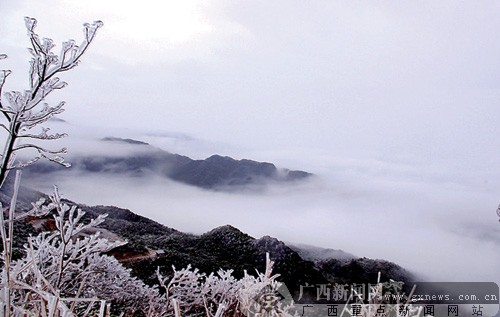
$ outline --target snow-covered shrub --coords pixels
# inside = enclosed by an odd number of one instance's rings
[[[409,317],[414,317],[423,316],[422,308],[411,304],[410,298],[411,298],[415,289],[415,285],[412,289],[409,295],[404,296],[402,287],[403,283],[392,280],[382,283],[381,280],[381,275],[379,271],[377,283],[369,289],[369,295],[366,299],[362,294],[358,294],[355,289],[354,290],[346,304],[343,312],[348,316],[357,317],[373,317],[386,316]],[[394,303],[394,299],[396,299],[396,303]]]
[[[88,306],[89,302],[105,301],[112,304],[116,308],[128,313],[139,311],[147,313],[151,307],[161,304],[162,301],[156,289],[147,286],[141,281],[131,276],[129,270],[125,268],[113,257],[104,254],[108,251],[123,244],[123,242],[112,242],[99,237],[99,232],[89,235],[84,234],[105,220],[106,215],[102,215],[85,224],[81,221],[85,213],[74,206],[70,207],[63,202],[56,187],[54,195],[50,196],[50,202],[47,206],[40,203],[34,204],[34,215],[53,210],[53,219],[56,230],[49,232],[44,232],[35,237],[30,237],[25,248],[26,256],[18,261],[13,262],[10,268],[10,272],[5,272],[5,267],[1,277],[10,276],[10,294],[12,311],[24,311],[36,315],[42,313],[48,303],[40,292],[48,292],[57,296],[62,303],[67,303],[68,312],[75,312],[82,313],[87,310],[94,313],[98,306]],[[0,297],[6,303],[5,291]],[[2,278],[2,285],[6,285],[6,279]]]
[[[284,285],[276,280],[279,275],[272,275],[273,263],[267,254],[266,261],[266,269],[264,273],[257,272],[257,276],[248,275],[246,271],[243,279],[237,279],[232,276],[233,270],[220,270],[215,274],[206,275],[190,267],[180,270],[175,270],[172,278],[165,278],[158,272],[160,284],[165,289],[164,300],[168,303],[175,303],[180,309],[182,315],[201,314],[209,317],[232,316],[246,316],[250,317],[259,316],[279,317],[292,316],[293,304],[290,294]],[[174,306],[168,310],[174,310]]]
[[[269,254],[266,254],[266,268],[264,273],[257,272],[257,277],[253,276],[246,273],[240,283],[239,300],[240,310],[247,316],[269,316],[278,317],[294,315],[295,313],[292,297],[284,284],[277,281],[279,274],[272,275],[272,270],[274,262],[270,261]]]
[[[157,288],[150,287],[130,275],[130,270],[126,268],[113,257],[106,255],[107,251],[124,244],[121,242],[112,242],[100,237],[99,232],[93,229],[105,220],[106,215],[101,215],[91,221],[83,222],[84,211],[66,204],[56,188],[48,203],[41,201],[33,203],[33,208],[28,214],[46,216],[51,213],[54,231],[40,233],[37,237],[30,237],[25,247],[25,256],[19,260],[12,262],[8,271],[5,266],[2,271],[0,301],[6,305],[11,304],[3,309],[13,315],[52,316],[82,316],[103,313],[104,303],[111,304],[107,311],[122,312],[129,316],[138,313],[142,316],[205,316],[210,317],[233,316],[267,316],[282,317],[291,315],[291,302],[285,303],[281,300],[287,293],[283,292],[286,288],[276,280],[278,276],[272,274],[273,263],[267,255],[265,272],[253,276],[246,273],[241,280],[232,276],[233,270],[223,270],[207,275],[189,267],[179,270],[174,268],[172,277],[164,277],[158,272],[159,282],[164,291],[162,295]],[[25,217],[27,214],[12,214],[12,219]]]

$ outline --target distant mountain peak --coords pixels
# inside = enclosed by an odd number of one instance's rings
[[[243,236],[247,238],[253,238],[248,235],[244,233],[239,229],[231,225],[224,225],[215,228],[211,230],[204,234],[202,235],[205,236],[222,236],[226,237],[233,236]]]
[[[101,139],[101,141],[114,142],[120,142],[128,144],[139,145],[149,145],[149,143],[133,139],[128,138],[112,137],[105,137]]]
[[[234,161],[234,159],[228,156],[224,156],[216,154],[214,154],[207,158],[206,161],[218,161],[222,160],[229,161]]]
[[[263,237],[254,241],[254,243],[257,248],[266,252],[272,252],[275,257],[280,255],[291,251],[292,249],[288,247],[285,243],[278,239],[270,236],[263,236]]]
[[[283,183],[305,179],[313,175],[303,171],[294,171],[282,168],[277,168],[274,164],[267,162],[260,162],[247,159],[238,160],[230,157],[216,154],[201,160],[194,160],[188,157],[162,150],[142,141],[128,138],[112,137],[101,138],[101,142],[111,142],[129,147],[124,151],[105,150],[97,154],[83,154],[71,156],[72,170],[88,173],[103,173],[139,177],[153,175],[167,178],[187,184],[207,189],[228,191],[241,190],[247,188],[254,189],[265,188],[261,186],[273,183]],[[49,173],[63,170],[60,166],[46,162],[42,162],[31,166],[26,169],[27,173],[38,174],[47,177]]]

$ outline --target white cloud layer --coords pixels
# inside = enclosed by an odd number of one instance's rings
[[[357,255],[394,261],[426,279],[453,281],[498,281],[500,258],[496,250],[500,244],[500,229],[495,211],[498,200],[499,173],[474,172],[463,170],[430,168],[419,163],[409,164],[372,159],[344,159],[312,152],[305,157],[289,159],[290,153],[259,153],[272,161],[285,157],[279,165],[284,168],[307,160],[303,167],[307,170],[315,169],[317,177],[309,181],[282,186],[274,185],[264,191],[252,189],[228,193],[203,190],[184,185],[154,176],[140,178],[115,175],[98,175],[69,170],[40,180],[28,179],[24,183],[49,192],[53,182],[58,185],[67,198],[92,205],[112,205],[128,208],[135,212],[182,231],[200,234],[222,225],[230,224],[255,237],[270,235],[286,241],[340,249]],[[75,136],[68,145],[81,155],[80,149],[88,150],[83,154],[110,155],[126,155],[131,150],[125,146],[98,146],[90,140],[80,143]],[[206,144],[202,141],[184,137],[173,142],[152,144],[175,152],[189,144]],[[217,145],[212,144],[205,149],[217,153]]]

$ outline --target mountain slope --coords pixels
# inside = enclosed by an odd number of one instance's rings
[[[359,258],[354,255],[344,251],[335,249],[323,248],[302,244],[289,244],[290,248],[297,252],[302,258],[312,261],[319,261],[331,259],[346,260],[354,259]]]
[[[160,268],[163,274],[171,274],[172,265],[180,269],[190,264],[206,273],[214,272],[220,269],[233,269],[235,277],[241,277],[245,271],[251,274],[257,269],[262,272],[265,264],[265,254],[269,253],[275,264],[274,272],[280,274],[280,281],[284,282],[292,294],[297,295],[301,286],[334,283],[348,284],[355,283],[375,283],[378,271],[382,273],[384,280],[392,279],[405,282],[408,286],[414,279],[411,274],[396,264],[387,261],[362,258],[350,259],[306,259],[283,242],[268,236],[256,239],[229,225],[216,228],[202,235],[195,235],[183,233],[136,214],[129,210],[111,206],[87,206],[76,204],[86,212],[85,219],[94,218],[103,213],[109,214],[107,220],[100,226],[104,236],[114,239],[127,240],[127,244],[108,252],[120,260],[125,265],[131,268],[135,276],[150,284],[156,284],[156,269]],[[18,223],[16,227],[16,243],[17,255],[21,254],[21,246],[29,234],[33,235],[37,232],[50,230],[50,216],[35,223],[33,219],[23,223]],[[35,191],[23,188],[20,193],[18,206],[19,210],[28,210],[33,198],[45,196]],[[0,193],[0,201],[4,206],[9,204],[11,184],[6,184]]]

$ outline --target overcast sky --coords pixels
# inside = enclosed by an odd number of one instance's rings
[[[1,0],[0,5],[0,52],[10,55],[0,66],[14,70],[6,90],[25,88],[27,84],[27,40],[23,16],[38,18],[38,32],[59,42],[71,38],[82,40],[81,23],[101,19],[105,24],[79,67],[62,77],[71,85],[54,95],[54,100],[67,100],[67,109],[62,117],[73,124],[99,127],[103,131],[120,128],[132,135],[150,131],[163,136],[175,132],[203,142],[194,145],[206,144],[200,156],[216,151],[228,155],[276,162],[287,167],[308,170],[336,181],[339,197],[358,197],[369,192],[363,207],[349,199],[337,201],[346,211],[360,207],[363,211],[399,212],[406,207],[414,214],[422,210],[446,222],[459,212],[451,231],[462,232],[469,221],[476,221],[468,230],[488,241],[484,250],[471,241],[468,248],[492,253],[499,243],[495,210],[500,197],[500,1],[284,1],[127,1]],[[498,260],[496,256],[488,263],[487,274],[498,274]],[[318,214],[327,214],[332,211],[327,205],[315,208]],[[320,243],[327,246],[328,235]],[[333,197],[327,190],[320,195]]]
[[[100,126],[115,126],[183,132],[209,140],[262,149],[319,148],[349,156],[362,155],[390,157],[394,160],[450,161],[479,166],[496,163],[500,153],[499,131],[500,95],[500,4],[496,1],[312,1],[138,1],[134,2],[91,0],[85,2],[49,0],[45,1],[1,1],[0,8],[3,17],[0,22],[2,51],[12,56],[4,65],[26,65],[28,44],[23,19],[26,15],[38,18],[40,35],[55,38],[57,43],[68,38],[81,39],[81,23],[101,19],[105,24],[80,67],[64,76],[71,85],[55,97],[68,101],[67,111],[63,117],[70,121],[91,122]],[[15,67],[16,79],[26,83],[26,73]],[[20,89],[11,82],[11,89]]]

